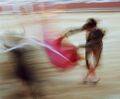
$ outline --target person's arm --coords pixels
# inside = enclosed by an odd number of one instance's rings
[[[88,42],[85,46],[86,47],[88,47],[92,45],[97,44],[97,43],[102,41],[102,38],[98,38],[100,39],[96,39]]]
[[[79,28],[73,29],[70,30],[65,33],[64,37],[67,37],[78,33],[87,29],[88,27],[88,23],[85,24]]]
[[[79,48],[83,48],[88,47],[97,43],[101,41],[101,37],[100,39],[91,41],[86,44],[79,45],[78,48],[79,50]]]
[[[68,37],[78,33],[82,31],[82,29],[80,28],[75,28],[77,29],[72,29],[68,31],[64,34],[64,37]]]

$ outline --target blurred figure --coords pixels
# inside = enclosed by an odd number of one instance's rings
[[[25,90],[24,88],[22,93],[22,91],[20,92],[16,92],[17,96],[16,94],[15,98],[18,99],[23,96],[29,96],[33,98],[31,99],[37,99],[38,94],[37,96],[36,90],[40,88],[38,87],[42,87],[41,86],[37,86],[37,89],[35,83],[38,81],[36,77],[36,70],[35,72],[36,65],[40,65],[40,63],[36,62],[37,61],[33,62],[34,60],[33,58],[37,59],[34,57],[41,57],[39,56],[34,55],[34,53],[36,50],[36,49],[35,45],[31,44],[31,42],[27,41],[28,40],[24,38],[24,35],[19,35],[15,33],[9,33],[9,32],[5,34],[5,36],[3,36],[4,41],[4,45],[6,49],[5,53],[9,52],[11,53],[13,60],[15,64],[15,67],[13,67],[14,71],[13,76],[14,76],[18,79],[23,83],[23,86],[25,86]],[[39,95],[43,96],[42,90],[41,90]],[[40,80],[39,83],[41,83]]]
[[[84,79],[85,84],[86,82],[95,83],[99,81],[100,79],[100,78],[96,76],[96,72],[95,71],[98,66],[101,55],[101,54],[103,47],[103,42],[102,40],[105,34],[105,33],[106,32],[101,29],[97,27],[97,21],[93,18],[89,18],[85,24],[80,28],[75,29],[71,30],[70,30],[63,36],[66,37],[70,36],[79,32],[86,31],[86,44],[84,45],[80,45],[79,48],[85,48],[85,55],[86,63],[86,67],[88,71],[88,72],[85,78]],[[92,64],[91,57],[94,62],[94,64]]]

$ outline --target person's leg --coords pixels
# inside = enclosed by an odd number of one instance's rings
[[[92,49],[86,49],[86,64],[88,72],[87,73],[86,77],[84,78],[84,82],[87,83],[97,83],[100,79],[96,74],[96,68],[98,65],[101,54],[102,49],[94,49],[90,48]],[[93,60],[93,64],[92,62]]]
[[[86,63],[86,67],[89,71],[90,67],[91,64],[90,63],[90,58],[92,54],[92,53],[91,49],[87,48],[85,50],[85,57]]]
[[[101,55],[101,53],[102,49],[93,49],[93,58],[94,64],[91,68],[90,70],[90,74],[88,75],[91,75],[91,79],[90,82],[93,83],[97,83],[100,79],[101,78],[97,76],[99,75],[96,74],[96,69],[98,66]]]
[[[85,51],[85,55],[86,65],[87,73],[84,79],[83,80],[84,84],[85,83],[91,82],[90,81],[92,74],[91,60],[92,54],[93,54],[92,49],[88,48],[87,47]]]
[[[101,56],[102,51],[102,47],[97,49],[96,48],[93,52],[94,58],[94,67],[97,68],[98,67]]]

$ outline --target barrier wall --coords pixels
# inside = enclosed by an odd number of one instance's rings
[[[44,3],[45,4],[41,3],[32,3],[20,5],[19,4],[17,5],[0,5],[0,13],[3,14],[1,13],[5,14],[18,13],[26,13],[39,12],[45,10],[62,10],[66,11],[71,10],[76,10],[76,9],[81,11],[82,10],[106,10],[113,11],[111,10],[118,11],[120,10],[120,2],[110,2],[98,3],[92,2],[94,3],[72,3],[58,4],[60,3],[56,4],[52,4]]]

